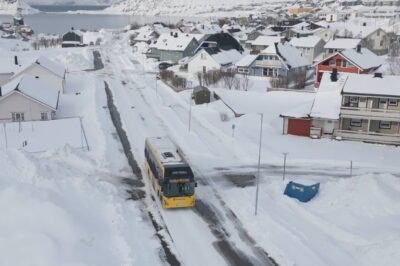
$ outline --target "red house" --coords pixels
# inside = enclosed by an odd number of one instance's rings
[[[348,73],[365,74],[369,74],[373,72],[383,64],[383,60],[368,49],[357,46],[357,49],[350,49],[338,52],[324,59],[316,64],[316,80],[314,85],[316,89],[319,87],[323,72],[332,72],[333,69],[336,68],[338,73]]]

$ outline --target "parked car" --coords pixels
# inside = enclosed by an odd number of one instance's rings
[[[172,64],[167,62],[163,62],[158,65],[160,71],[161,70],[165,70],[170,67],[174,65]]]

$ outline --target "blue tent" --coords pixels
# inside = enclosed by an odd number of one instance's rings
[[[285,189],[284,194],[290,197],[295,198],[302,202],[307,202],[311,200],[318,193],[319,189],[320,183],[319,183],[309,186],[304,185],[290,181],[287,185]]]

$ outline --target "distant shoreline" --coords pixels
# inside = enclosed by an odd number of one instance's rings
[[[51,12],[49,13],[57,12],[64,13],[68,12],[85,11],[101,11],[106,9],[110,5],[32,5],[30,6],[42,12]]]

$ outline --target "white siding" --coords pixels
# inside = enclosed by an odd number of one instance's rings
[[[12,112],[24,113],[24,121],[37,120],[41,120],[41,112],[48,112],[48,118],[51,119],[51,115],[52,109],[40,104],[39,103],[24,96],[16,92],[15,92],[10,95],[0,100],[0,120],[12,120]]]
[[[221,67],[208,53],[203,50],[200,50],[188,64],[188,72],[194,74],[198,72],[202,72],[204,66],[206,69],[206,71],[213,70],[219,70]]]

